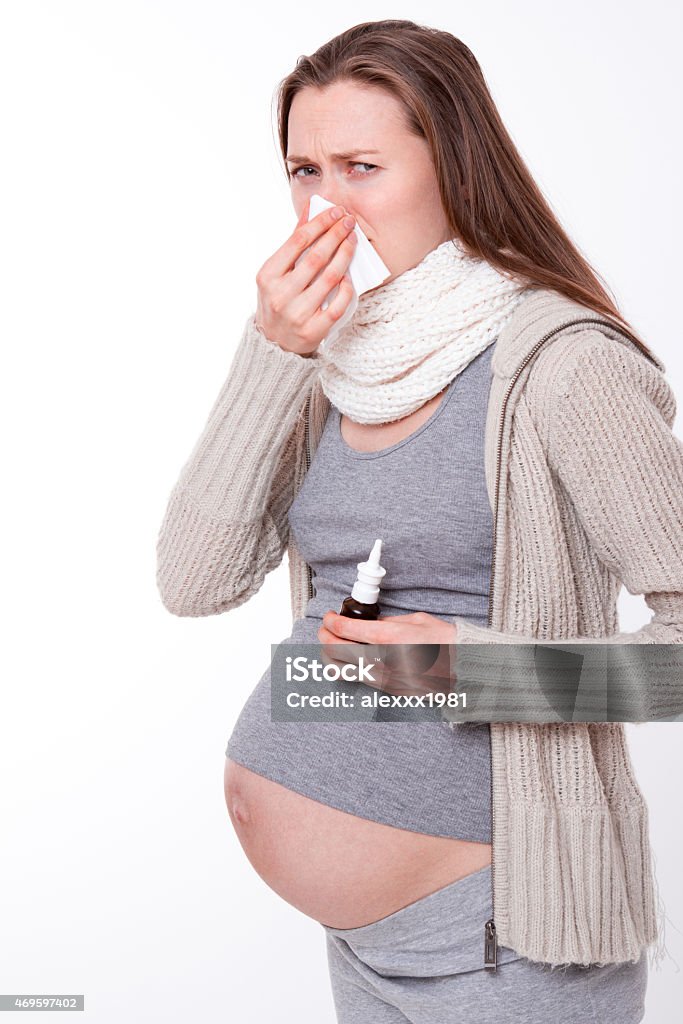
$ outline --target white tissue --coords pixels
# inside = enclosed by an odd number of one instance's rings
[[[348,271],[353,287],[353,295],[341,318],[333,325],[324,341],[328,341],[333,337],[350,321],[358,306],[358,297],[364,292],[381,284],[391,273],[382,260],[358,224],[356,223],[354,230],[357,242]],[[308,220],[317,215],[323,210],[335,205],[317,194],[313,194],[310,199]],[[339,289],[338,284],[328,294],[320,307],[324,311],[336,295]],[[307,248],[296,263],[309,251]]]

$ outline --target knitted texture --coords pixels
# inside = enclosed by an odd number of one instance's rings
[[[420,262],[391,281],[359,296],[357,311],[342,330],[322,343],[318,365],[322,389],[331,402],[343,413],[358,423],[375,424],[397,420],[415,411],[440,391],[497,337],[526,293],[526,287],[508,278],[483,259],[469,256],[458,239],[450,239],[429,252]]]
[[[653,364],[602,317],[548,289],[530,292],[497,338],[485,434],[486,479],[495,525],[490,630],[458,621],[458,640],[472,643],[590,639],[620,644],[680,642],[683,635],[683,547],[679,542],[683,517],[683,446],[671,431],[676,405],[659,360]],[[660,957],[663,928],[649,843],[647,805],[634,777],[622,723],[491,724],[494,912],[499,942],[533,960],[554,964],[624,962],[655,942]],[[309,594],[309,570],[289,532],[286,513],[303,480],[328,416],[329,402],[317,378],[315,361],[282,351],[265,339],[250,317],[211,416],[171,495],[158,540],[157,582],[166,608],[178,615],[213,615],[246,602],[288,552],[293,618],[304,616]],[[635,634],[618,633],[617,598],[623,581],[633,593],[643,593],[655,616]],[[567,326],[537,350],[539,341],[555,326],[584,318],[600,321]]]
[[[662,372],[629,344],[588,326],[579,333],[561,335],[541,353],[514,407],[514,429],[506,446],[508,472],[501,475],[497,529],[509,572],[496,589],[495,618],[502,618],[503,604],[510,606],[506,631],[478,627],[458,618],[457,642],[531,643],[554,639],[573,644],[683,644],[683,444],[671,431],[676,413],[675,397]],[[622,584],[632,594],[642,594],[655,616],[635,632],[617,632],[616,601]],[[506,385],[505,374],[494,377],[495,400]],[[488,480],[493,490],[495,468],[490,458],[487,464]]]
[[[295,452],[293,426],[315,378],[316,357],[303,358],[268,341],[250,316],[224,382],[215,401],[203,431],[181,471],[170,498],[157,541],[157,585],[166,608],[178,616],[202,616],[221,613],[239,605],[259,589],[266,574],[281,563],[289,532],[287,515],[294,496]],[[266,409],[254,397],[254,384],[262,386]]]

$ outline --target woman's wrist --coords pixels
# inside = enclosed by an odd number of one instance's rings
[[[268,343],[280,348],[284,352],[298,355],[304,358],[309,358],[315,355],[315,352],[300,353],[285,347],[278,342],[271,339],[267,336],[263,327],[255,319],[254,325]]]

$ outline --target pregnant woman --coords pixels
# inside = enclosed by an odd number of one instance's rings
[[[158,584],[166,607],[176,615],[218,615],[247,601],[288,552],[294,628],[284,642],[336,644],[532,642],[536,639],[591,643],[679,643],[683,640],[682,447],[671,431],[675,405],[660,362],[628,326],[545,202],[505,130],[471,51],[452,35],[401,20],[357,25],[301,60],[279,88],[280,142],[299,224],[256,275],[258,299],[207,423],[172,492],[158,541]],[[660,936],[644,799],[635,780],[621,723],[476,724],[437,722],[281,722],[272,720],[267,668],[235,724],[226,752],[225,793],[230,818],[247,858],[273,890],[324,928],[336,1014],[341,1024],[429,1024],[472,1020],[634,1023],[643,1019],[648,949]],[[336,614],[377,537],[382,537],[382,615],[376,623],[346,619]],[[384,283],[361,296],[353,319],[324,343],[353,297],[348,274],[358,225],[392,273]],[[637,633],[617,633],[616,601],[622,581],[645,596],[655,617]],[[308,220],[309,198],[316,192],[336,205]],[[339,292],[325,311],[320,304],[336,284]]]

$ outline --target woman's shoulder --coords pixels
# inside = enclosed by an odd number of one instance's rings
[[[644,350],[628,334],[599,313],[548,289],[534,289],[529,298],[519,306],[516,321],[509,324],[499,340],[502,349],[494,354],[493,369],[498,375],[512,377],[529,357],[531,361],[524,388],[526,405],[536,417],[551,417],[561,405],[584,400],[590,404],[607,401],[617,388],[626,399],[631,395],[636,403],[651,402],[668,423],[672,423],[676,412],[676,396],[667,380],[664,363],[650,350]]]
[[[680,460],[681,442],[672,431],[677,411],[676,396],[662,369],[645,356],[641,350],[624,336],[617,336],[596,326],[585,326],[568,334],[559,335],[538,353],[524,386],[523,400],[527,423],[531,423],[549,464],[555,465],[583,457],[582,452],[587,446],[604,445],[626,446],[632,451],[658,442],[660,458],[665,449]]]
[[[653,361],[633,342],[625,336],[597,326],[586,326],[572,333],[560,336],[540,352],[529,378],[529,394],[544,395],[552,410],[554,403],[578,399],[583,395],[588,399],[607,401],[617,388],[625,398],[630,394],[652,401],[666,419],[674,419],[676,403],[674,392],[666,377],[663,365],[659,360]]]
[[[511,379],[528,358],[534,357],[537,376],[553,376],[555,368],[573,357],[579,360],[586,347],[605,345],[614,353],[619,352],[619,345],[645,359],[661,373],[665,374],[665,366],[656,354],[630,337],[628,331],[601,313],[585,306],[554,289],[537,287],[530,287],[498,338],[492,362],[493,373]]]

